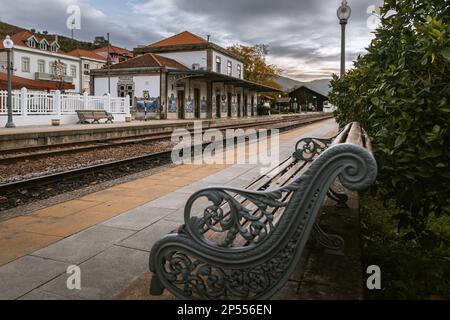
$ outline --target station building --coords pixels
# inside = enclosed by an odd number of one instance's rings
[[[244,80],[244,63],[242,59],[223,48],[211,42],[186,31],[147,46],[135,49],[135,57],[111,66],[91,72],[91,94],[98,96],[108,94],[114,97],[131,97],[133,106],[138,109],[144,107],[148,113],[162,119],[200,119],[257,116],[257,109],[258,97],[261,92],[277,92],[277,89]]]

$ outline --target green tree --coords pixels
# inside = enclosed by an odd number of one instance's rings
[[[423,244],[437,243],[435,234],[431,232],[428,223],[431,216],[450,215],[450,23],[450,6],[448,0],[386,0],[381,10],[381,24],[375,33],[375,37],[368,49],[368,53],[358,58],[353,69],[341,78],[334,77],[332,84],[331,102],[337,106],[336,118],[341,125],[358,120],[366,128],[373,139],[375,153],[380,165],[380,173],[377,186],[378,196],[387,201],[393,199],[400,211],[396,217],[399,221],[399,227],[412,229],[408,237],[420,239]]]
[[[266,57],[268,53],[268,46],[263,44],[258,45],[252,46],[235,45],[228,48],[230,52],[240,57],[244,62],[244,79],[254,82],[273,87],[278,89],[281,87],[273,80],[278,74],[278,69],[275,65],[267,64]]]

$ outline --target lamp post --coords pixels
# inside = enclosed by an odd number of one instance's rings
[[[5,127],[8,128],[15,128],[15,125],[13,121],[12,95],[12,75],[13,67],[11,61],[11,54],[14,46],[14,42],[10,39],[10,36],[6,36],[5,40],[3,41],[3,45],[7,53],[7,65],[8,81],[7,88],[8,92],[7,101],[7,108],[8,118],[7,123]]]
[[[346,0],[343,0],[341,6],[338,8],[337,15],[340,22],[341,28],[341,67],[340,74],[342,77],[345,73],[345,61],[346,57],[345,42],[345,36],[346,26],[351,16],[351,9]]]

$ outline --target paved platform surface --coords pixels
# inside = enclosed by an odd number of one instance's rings
[[[121,185],[71,201],[34,212],[30,215],[11,219],[0,223],[0,299],[103,299],[126,298],[123,293],[130,289],[129,298],[135,290],[130,286],[148,274],[148,258],[152,246],[160,237],[177,228],[183,223],[183,210],[186,200],[200,188],[213,185],[225,185],[239,187],[244,187],[260,174],[259,166],[238,164],[234,165],[184,165],[172,168],[154,175]],[[334,120],[326,120],[280,135],[280,160],[285,159],[292,154],[295,143],[299,138],[307,136],[328,137],[338,131]],[[82,290],[68,290],[66,283],[68,276],[66,272],[69,265],[79,265],[82,272]]]

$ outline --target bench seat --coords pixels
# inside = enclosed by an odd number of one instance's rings
[[[78,116],[79,120],[79,124],[83,124],[100,123],[100,120],[106,120],[106,123],[113,123],[114,118],[112,114],[107,112],[104,110],[77,110],[76,112]]]

